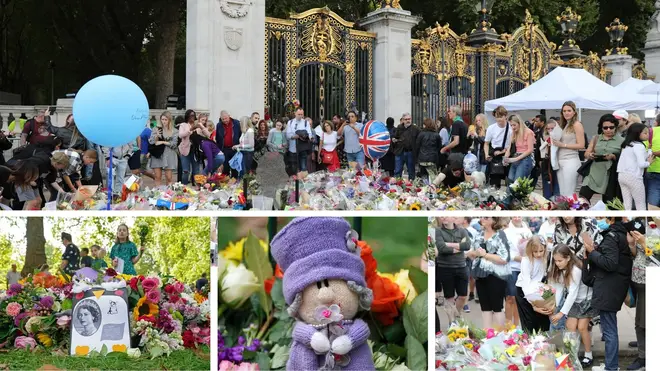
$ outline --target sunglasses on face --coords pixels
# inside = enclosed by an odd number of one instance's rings
[[[616,128],[613,126],[603,126],[602,129],[605,130],[613,130]]]

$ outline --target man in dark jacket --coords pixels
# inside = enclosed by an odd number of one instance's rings
[[[396,128],[394,137],[391,141],[396,144],[394,152],[395,154],[395,177],[401,177],[402,175],[404,164],[405,163],[407,167],[410,180],[414,180],[416,174],[414,157],[416,141],[420,131],[417,126],[412,124],[412,116],[408,113],[404,113],[402,116],[402,123]]]
[[[236,119],[232,119],[228,112],[223,110],[219,121],[216,127],[216,135],[215,139],[219,149],[223,152],[225,159],[223,170],[224,175],[230,174],[235,177],[238,177],[238,172],[230,168],[229,162],[236,152],[233,150],[233,146],[238,145],[241,134],[240,122]]]
[[[422,132],[417,136],[415,148],[415,157],[420,165],[420,169],[425,169],[429,176],[430,182],[434,181],[437,175],[437,164],[439,161],[439,155],[442,144],[442,140],[438,133],[436,125],[434,120],[428,118],[424,120],[424,127]]]
[[[532,170],[531,176],[533,180],[533,187],[536,187],[539,177],[541,173],[541,155],[540,150],[541,142],[543,139],[543,134],[545,130],[546,122],[546,117],[543,115],[537,115],[533,121],[532,129],[534,133],[535,137],[535,145],[534,154],[535,164]]]
[[[597,247],[589,237],[584,240],[588,263],[595,279],[593,283],[592,307],[600,312],[600,323],[605,341],[605,370],[618,370],[618,360],[619,346],[617,316],[627,295],[631,280],[632,268],[632,254],[628,245],[627,238],[628,231],[621,218],[607,218],[609,228],[601,232],[603,240]]]

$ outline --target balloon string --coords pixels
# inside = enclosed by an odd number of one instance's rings
[[[112,197],[113,171],[113,147],[111,147],[110,150],[109,162],[108,171],[108,193],[107,210],[111,210]]]

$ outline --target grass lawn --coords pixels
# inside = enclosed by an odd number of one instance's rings
[[[111,353],[104,357],[72,357],[57,355],[51,355],[42,351],[38,351],[34,353],[22,350],[16,350],[0,353],[0,370],[58,370],[87,370],[91,369],[102,370],[200,370],[208,371],[210,367],[210,357],[208,347],[204,350],[194,351],[187,349],[173,352],[169,357],[159,357],[153,360],[143,355],[140,359],[129,358],[125,353]]]
[[[410,265],[418,266],[420,258],[426,247],[427,231],[427,217],[362,217],[362,232],[361,239],[369,243],[379,264],[379,272],[395,272],[402,268],[406,268]],[[243,218],[221,218],[219,222],[218,246],[220,250],[227,246],[228,242],[238,240],[241,229],[239,224]],[[278,218],[278,230],[284,227],[292,218]],[[260,228],[264,229],[263,233],[256,233],[260,235],[267,236],[264,217],[264,222]],[[345,218],[350,223],[354,225],[354,218]]]

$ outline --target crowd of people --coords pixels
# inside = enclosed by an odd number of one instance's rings
[[[88,247],[78,247],[73,241],[71,234],[66,232],[61,232],[61,242],[64,249],[57,272],[65,275],[72,276],[78,271],[83,268],[91,268],[95,270],[103,270],[109,267],[106,257],[107,249],[95,244]],[[110,265],[117,272],[121,274],[132,275],[138,275],[135,266],[142,258],[145,250],[145,246],[138,247],[129,237],[129,227],[125,224],[120,224],[117,229],[115,241],[111,248],[109,257]],[[16,283],[23,278],[22,272],[17,271],[17,265],[12,263],[11,269],[6,276],[8,290],[10,285]],[[195,290],[200,291],[209,284],[206,273],[203,273],[201,277],[195,282]],[[38,270],[50,275],[50,268],[47,264],[43,264]]]
[[[469,218],[437,218],[434,222],[434,241],[436,248],[436,295],[447,316],[449,325],[470,310],[469,302],[474,301],[480,305],[483,328],[502,328],[506,325],[516,325],[528,333],[562,331],[579,332],[584,352],[581,362],[584,368],[593,366],[593,349],[592,328],[599,323],[605,347],[605,370],[617,370],[619,366],[619,343],[617,315],[625,301],[629,306],[632,298],[636,305],[635,329],[637,341],[630,345],[638,348],[638,356],[627,370],[638,370],[645,367],[645,268],[653,263],[646,257],[646,222],[638,219],[616,218],[591,219],[571,216],[544,220],[534,218],[526,222],[521,217],[507,218],[490,217],[473,220]],[[554,309],[535,306],[526,299],[526,292],[541,283],[549,285],[556,291]],[[436,311],[436,332],[441,331],[443,321]]]
[[[194,183],[195,175],[219,172],[236,177],[260,171],[274,171],[291,176],[300,172],[335,171],[353,164],[363,167],[373,162],[365,154],[360,138],[365,119],[352,111],[323,122],[307,117],[303,108],[297,105],[288,115],[274,120],[267,116],[262,120],[258,112],[236,119],[223,110],[216,125],[206,115],[190,110],[175,119],[167,110],[156,120],[150,120],[136,140],[112,151],[89,142],[77,129],[73,115],[68,116],[64,127],[52,126],[49,109],[30,120],[16,120],[10,124],[20,131],[20,146],[6,162],[0,157],[0,185],[3,189],[3,197],[15,209],[36,209],[57,198],[58,194],[74,192],[83,185],[98,185],[104,182],[108,161],[112,156],[114,193],[119,195],[127,173],[151,177],[156,186],[170,185],[177,180],[184,184]],[[560,117],[546,117],[543,113],[525,122],[518,114],[510,115],[502,105],[492,112],[495,122],[489,125],[486,114],[478,114],[473,120],[465,115],[460,105],[452,105],[445,116],[414,123],[410,114],[404,113],[396,126],[394,117],[387,118],[386,126],[391,138],[389,150],[379,161],[379,167],[391,176],[412,179],[422,176],[451,188],[469,178],[473,172],[482,172],[491,186],[498,187],[524,177],[531,178],[535,188],[540,180],[545,199],[576,194],[591,202],[596,194],[605,202],[621,199],[626,209],[646,209],[647,204],[660,207],[660,141],[653,142],[653,133],[658,134],[657,124],[650,127],[642,123],[638,115],[619,110],[602,116],[597,124],[598,133],[589,140],[573,102],[565,102]],[[0,133],[0,148],[11,148],[11,142]],[[438,173],[445,174],[437,182]]]

